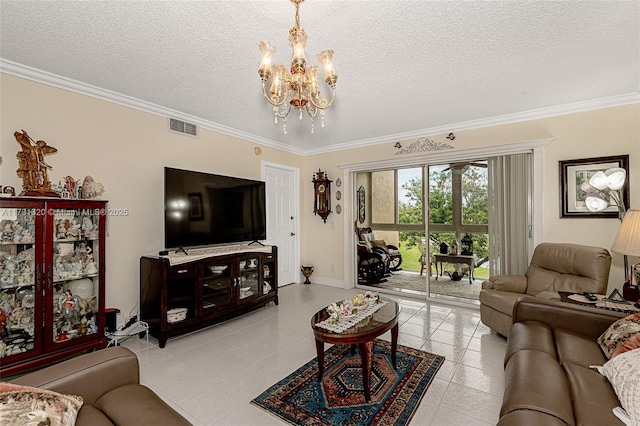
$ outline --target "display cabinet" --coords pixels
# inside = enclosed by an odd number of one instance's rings
[[[252,311],[272,301],[278,304],[277,291],[277,247],[271,246],[260,252],[246,252],[240,251],[230,254],[221,254],[211,253],[209,257],[195,256],[197,260],[190,261],[188,256],[183,257],[178,264],[172,264],[170,257],[144,256],[140,259],[140,288],[141,320],[148,323],[151,335],[158,338],[160,347],[164,347],[168,338],[196,330]]]
[[[80,351],[102,348],[107,344],[104,334],[104,269],[106,201],[70,200],[30,197],[0,198],[0,373],[4,375],[27,370],[51,363]]]

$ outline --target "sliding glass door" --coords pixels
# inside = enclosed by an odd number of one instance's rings
[[[359,284],[384,291],[417,294],[432,298],[453,298],[459,301],[477,301],[482,282],[489,277],[489,263],[505,265],[512,252],[519,262],[527,262],[528,232],[531,221],[531,209],[521,200],[531,200],[530,153],[512,155],[381,170],[359,171],[355,173],[356,190],[363,195],[354,201],[353,212],[363,212],[356,220],[356,228],[368,228],[370,242],[378,246],[397,248],[401,258],[400,264],[387,265],[386,270],[372,279],[362,265],[356,265],[356,271],[363,272],[366,280],[360,279]],[[494,272],[511,268],[506,266],[497,266]]]

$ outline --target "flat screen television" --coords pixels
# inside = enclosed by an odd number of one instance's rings
[[[205,246],[257,241],[266,239],[265,183],[261,181],[165,167],[164,178],[165,226],[165,245],[166,249]]]

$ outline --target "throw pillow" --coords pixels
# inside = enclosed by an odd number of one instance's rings
[[[640,312],[630,315],[615,322],[601,335],[598,338],[598,343],[606,356],[610,359],[618,355],[633,349],[640,348]]]
[[[388,252],[388,249],[385,241],[383,240],[372,240],[371,243],[372,246],[381,248],[385,250],[385,252]]]
[[[361,237],[362,241],[369,242],[371,242],[373,239],[374,241],[374,234],[372,233],[364,233],[360,235],[362,236]]]
[[[357,244],[357,248],[358,254],[365,254],[372,253],[372,251],[369,245],[363,242]]]
[[[621,354],[608,361],[602,366],[596,367],[598,371],[608,379],[612,386],[623,408],[631,419],[631,424],[636,425],[640,424],[640,349],[636,349]]]
[[[74,425],[79,411],[83,403],[82,397],[60,394],[52,391],[6,383],[0,383],[0,424],[9,426],[20,425],[44,425],[61,426]]]

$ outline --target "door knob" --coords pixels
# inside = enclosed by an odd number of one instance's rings
[[[290,236],[295,236],[295,233],[290,233]]]

